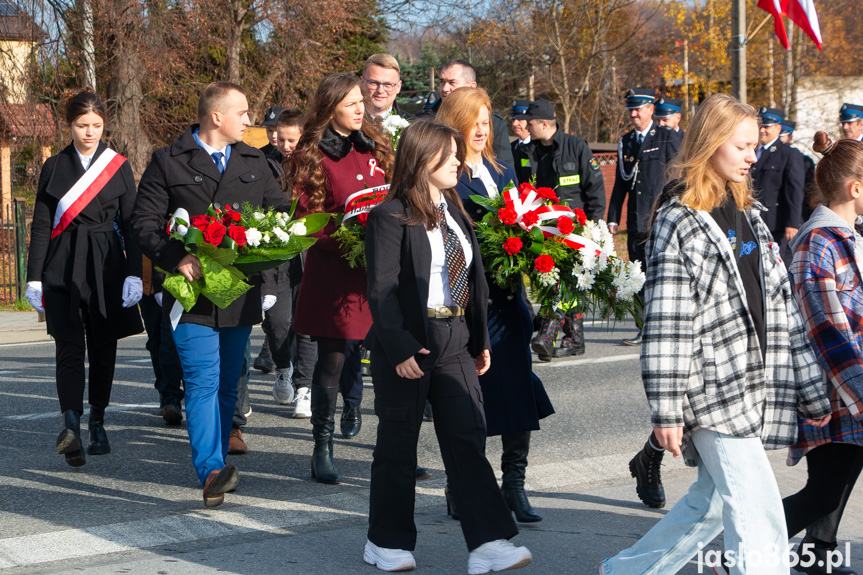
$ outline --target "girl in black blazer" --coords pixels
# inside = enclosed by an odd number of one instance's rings
[[[387,572],[413,568],[416,537],[414,513],[416,449],[426,398],[431,402],[435,413],[434,424],[454,501],[459,508],[462,528],[470,554],[468,565],[469,573],[484,573],[526,566],[531,560],[530,552],[507,541],[519,532],[499,490],[491,467],[485,456],[486,428],[478,376],[488,370],[490,361],[486,311],[488,291],[475,233],[454,189],[464,157],[464,140],[459,132],[434,122],[419,120],[406,129],[399,143],[390,194],[385,202],[370,212],[366,242],[369,305],[374,323],[367,342],[371,351],[376,413],[379,421],[371,474],[369,528],[364,560]]]
[[[35,309],[45,312],[48,332],[55,338],[57,388],[64,425],[55,445],[71,467],[85,465],[85,457],[80,436],[80,424],[85,386],[85,346],[89,361],[89,454],[94,455],[106,454],[111,450],[104,428],[104,413],[110,399],[118,339],[144,331],[137,305],[143,294],[141,253],[129,235],[130,217],[135,199],[135,186],[132,171],[126,159],[112,151],[100,141],[106,115],[105,107],[98,96],[90,90],[83,90],[69,98],[64,111],[73,135],[73,143],[47,160],[40,175],[32,225],[28,262],[26,297]]]

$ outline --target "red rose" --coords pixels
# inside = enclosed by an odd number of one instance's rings
[[[523,242],[518,238],[514,237],[510,237],[504,242],[502,247],[506,253],[510,255],[514,255],[520,251],[523,246]]]
[[[534,266],[537,271],[541,273],[546,273],[551,272],[555,265],[553,258],[548,255],[541,255],[536,258],[534,262]]]
[[[533,185],[527,182],[520,184],[517,189],[519,193],[520,194],[531,191],[535,191],[536,189]]]
[[[211,245],[218,246],[226,234],[226,229],[220,222],[211,222],[203,232],[205,241]]]
[[[541,187],[536,189],[537,194],[541,197],[548,200],[555,202],[559,201],[558,197],[552,188],[545,187]]]
[[[574,231],[574,225],[571,218],[566,216],[562,216],[558,218],[557,223],[558,230],[566,237]]]
[[[587,222],[587,218],[585,213],[582,209],[576,208],[574,210],[576,219],[580,226],[584,226]]]
[[[529,227],[539,222],[539,217],[535,211],[529,211],[522,216],[522,224],[527,227]]]
[[[510,208],[501,208],[498,212],[498,216],[501,222],[507,225],[512,225],[516,224],[518,216],[514,209]]]
[[[202,231],[206,230],[207,228],[214,219],[210,217],[205,215],[197,215],[191,217],[191,225],[196,228]]]
[[[245,246],[247,242],[246,236],[246,232],[245,227],[231,224],[228,230],[228,236],[238,244],[238,246]]]
[[[362,212],[364,213],[360,213],[357,217],[358,222],[363,226],[367,226],[368,214],[367,212]]]

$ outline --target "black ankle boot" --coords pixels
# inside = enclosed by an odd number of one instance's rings
[[[104,426],[104,421],[105,407],[91,407],[88,423],[89,435],[89,445],[86,452],[91,455],[102,455],[110,453],[111,449]]]
[[[447,483],[444,491],[447,508],[447,513],[451,518],[455,520],[459,520],[458,513]]]
[[[80,438],[80,414],[75,410],[68,410],[63,413],[64,427],[57,438],[56,449],[59,454],[64,454],[66,461],[70,466],[75,467],[83,466],[86,462],[85,457]]]
[[[794,552],[801,562],[812,565],[808,567],[802,567],[799,563],[794,568],[797,572],[809,575],[825,575],[828,573],[835,575],[857,575],[857,572],[849,567],[843,566],[832,566],[830,560],[832,556],[831,553],[835,550],[837,546],[836,542],[829,544],[815,540],[807,534],[794,551]],[[843,560],[847,560],[843,552]]]
[[[660,470],[664,452],[653,449],[648,440],[643,449],[628,463],[631,474],[637,481],[636,490],[639,498],[643,503],[652,508],[664,508],[666,501],[665,493],[661,480]]]
[[[503,450],[501,461],[503,476],[501,491],[508,506],[514,514],[518,522],[537,522],[542,520],[542,516],[533,509],[528,500],[524,487],[530,438],[530,431],[501,435]]]
[[[336,468],[333,457],[332,439],[335,425],[334,418],[335,408],[338,391],[337,387],[331,388],[313,385],[311,389],[311,420],[315,443],[314,450],[311,460],[311,469],[312,477],[320,483],[335,484],[340,483],[340,476]]]
[[[565,357],[575,355],[583,355],[586,349],[584,340],[583,321],[584,314],[579,313],[569,312],[564,317],[562,321],[562,329],[564,336],[559,345],[555,347],[553,357]]]
[[[347,404],[344,404],[343,413],[341,417],[340,426],[342,436],[347,439],[352,438],[359,434],[362,424],[362,420],[360,407],[352,408]]]
[[[554,352],[554,345],[561,327],[561,321],[554,315],[551,317],[542,317],[537,335],[531,341],[531,349],[538,354],[538,360],[547,362],[552,360]]]

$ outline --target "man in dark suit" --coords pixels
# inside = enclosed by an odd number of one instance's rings
[[[642,261],[642,266],[646,265],[645,248],[648,234],[649,222],[654,203],[666,183],[666,168],[679,150],[681,135],[668,127],[658,126],[652,120],[654,113],[654,91],[650,89],[632,89],[627,92],[625,104],[633,129],[620,138],[618,145],[618,161],[614,186],[608,210],[607,220],[609,231],[613,234],[617,233],[622,217],[623,202],[628,198],[626,219],[627,231],[627,247],[630,261]],[[623,340],[625,345],[641,345],[641,331],[635,337]]]
[[[440,74],[440,97],[432,105],[431,96],[423,110],[417,113],[417,117],[426,116],[434,117],[439,109],[443,100],[457,88],[466,86],[477,87],[476,70],[469,62],[458,59],[447,62],[442,66]],[[513,158],[506,121],[498,114],[492,113],[492,124],[493,148],[496,159],[514,167]]]
[[[796,121],[785,119],[781,123],[782,127],[779,138],[784,143],[788,144],[796,151],[802,155],[805,169],[804,199],[802,211],[802,221],[804,222],[808,220],[814,209],[812,205],[812,201],[817,191],[814,179],[815,162],[810,156],[802,152],[792,144],[793,140],[793,133],[796,127]]]
[[[756,156],[760,159],[752,166],[751,173],[757,199],[768,209],[762,214],[762,218],[779,246],[781,259],[790,264],[793,254],[789,244],[801,225],[803,212],[805,177],[805,168],[802,155],[787,144],[779,140],[783,115],[781,111],[763,106],[758,113],[761,122],[760,133],[760,146],[756,150]]]
[[[250,124],[246,94],[240,86],[227,82],[216,82],[205,87],[198,105],[198,124],[190,126],[173,145],[156,150],[139,183],[132,226],[132,236],[146,256],[162,269],[183,275],[191,282],[202,276],[200,260],[186,251],[183,242],[170,237],[165,229],[170,215],[182,207],[191,215],[203,214],[211,203],[216,210],[226,205],[239,210],[243,202],[264,208],[283,205],[284,198],[272,175],[262,151],[242,143],[243,134]],[[174,319],[174,340],[184,372],[186,414],[194,467],[203,487],[203,499],[207,508],[221,505],[225,494],[238,484],[238,471],[234,465],[225,463],[232,421],[246,345],[253,325],[261,322],[261,311],[273,306],[276,299],[275,270],[248,278],[253,287],[224,309],[219,309],[205,297],[200,297],[191,311],[185,312],[167,292],[163,300],[165,314]]]
[[[413,119],[413,115],[399,109],[396,99],[401,89],[402,83],[400,79],[400,66],[395,57],[384,53],[371,55],[365,62],[361,79],[362,85],[369,94],[372,106],[370,112],[377,116],[384,118],[391,114],[396,114],[407,120]]]

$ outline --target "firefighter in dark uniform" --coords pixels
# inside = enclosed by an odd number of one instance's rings
[[[618,145],[618,161],[615,182],[608,211],[607,221],[610,233],[616,234],[623,216],[622,211],[624,202],[628,196],[626,224],[627,228],[627,247],[630,261],[639,260],[646,266],[645,249],[653,205],[666,183],[666,168],[678,151],[682,140],[682,134],[667,127],[659,126],[651,120],[654,114],[654,91],[649,89],[632,89],[627,92],[625,104],[633,129],[620,138]],[[641,331],[634,338],[622,340],[625,345],[639,345],[641,341]]]
[[[783,115],[781,111],[766,106],[759,109],[760,122],[760,145],[756,150],[758,160],[751,168],[753,186],[756,191],[756,197],[768,211],[762,213],[762,218],[779,246],[780,257],[789,265],[793,255],[789,243],[802,224],[805,178],[805,168],[802,155],[779,139]]]
[[[844,103],[840,110],[840,122],[843,132],[845,138],[853,139],[859,141],[863,141],[863,106],[849,103]]]
[[[516,174],[519,182],[524,183],[535,177],[535,186],[554,188],[559,198],[572,208],[581,208],[589,220],[600,221],[605,213],[605,195],[603,178],[598,163],[586,142],[578,137],[564,133],[557,124],[553,105],[545,99],[530,103],[522,118],[527,120],[527,127],[531,140],[529,144],[516,147],[514,154]],[[543,318],[538,334],[530,344],[541,360],[549,361],[554,357],[583,354],[585,350],[583,332],[583,315],[569,310],[561,321],[555,318]],[[564,336],[558,344],[557,337],[562,327]]]
[[[516,149],[520,146],[525,146],[529,144],[531,140],[530,134],[527,130],[527,121],[524,117],[530,104],[530,100],[514,99],[510,117],[512,131],[517,138],[510,143],[514,158],[516,153]]]
[[[667,127],[677,133],[682,137],[684,133],[680,128],[680,123],[682,116],[682,112],[683,100],[666,97],[662,97],[655,102],[654,119],[659,126]]]
[[[808,220],[814,209],[812,203],[817,191],[814,179],[815,162],[812,158],[793,146],[793,133],[796,126],[796,122],[785,118],[781,123],[780,141],[788,144],[802,155],[805,169],[804,199],[802,211],[802,221],[804,222]]]

